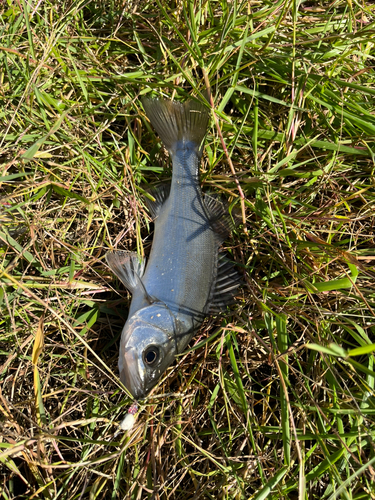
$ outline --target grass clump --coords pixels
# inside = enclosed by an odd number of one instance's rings
[[[0,400],[2,498],[93,499],[113,498],[356,499],[374,498],[375,375],[374,210],[374,6],[366,2],[222,2],[218,0],[169,2],[15,2],[9,0],[0,7],[0,129],[0,325],[1,387]],[[145,116],[139,97],[151,93],[183,100],[210,84],[213,95],[212,119],[202,163],[202,188],[225,195],[244,220],[225,247],[244,274],[244,285],[235,305],[226,316],[207,319],[185,355],[179,358],[144,405],[134,429],[124,435],[118,427],[130,403],[117,377],[118,342],[130,299],[102,261],[108,248],[128,249],[147,254],[150,247],[151,220],[143,201],[144,190],[170,177],[168,161]]]

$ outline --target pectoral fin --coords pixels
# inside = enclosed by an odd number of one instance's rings
[[[141,258],[134,252],[120,251],[115,252],[109,252],[105,255],[106,261],[108,265],[116,276],[120,279],[127,289],[132,293],[140,286],[142,275],[143,277],[146,260]]]

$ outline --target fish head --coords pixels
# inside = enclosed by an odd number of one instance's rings
[[[163,303],[154,303],[139,310],[130,317],[125,324],[122,334],[120,345],[119,368],[121,380],[135,399],[141,399],[146,396],[155,385],[168,366],[174,361],[176,352],[176,329],[175,318],[168,308]]]

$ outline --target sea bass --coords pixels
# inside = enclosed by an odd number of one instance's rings
[[[216,197],[202,195],[199,178],[199,165],[203,149],[203,142],[207,129],[209,115],[204,105],[194,100],[182,103],[156,99],[143,99],[143,104],[146,114],[159,135],[171,157],[173,167],[171,184],[151,192],[155,201],[147,201],[148,207],[155,221],[153,242],[147,265],[136,253],[123,251],[110,252],[105,255],[109,266],[133,295],[128,317],[123,329],[120,344],[119,363],[120,379],[136,400],[146,396],[178,354],[182,353],[205,317],[222,308],[232,299],[239,283],[237,272],[230,263],[219,256],[219,248],[224,239],[229,235],[232,225],[226,206]]]

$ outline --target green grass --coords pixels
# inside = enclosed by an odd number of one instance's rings
[[[305,2],[145,1],[7,2],[0,6],[0,374],[0,494],[2,499],[301,499],[375,499],[375,400],[374,396],[375,306],[374,266],[375,164],[375,6],[366,1]],[[182,100],[203,92],[209,83],[215,100],[202,165],[202,189],[222,193],[246,221],[224,245],[245,276],[237,302],[226,315],[207,319],[190,345],[140,409],[135,427],[126,434],[118,428],[131,403],[119,382],[117,367],[119,338],[131,298],[104,264],[104,252],[115,247],[149,254],[151,219],[144,205],[144,190],[170,178],[169,159],[145,116],[139,96],[153,94]]]

